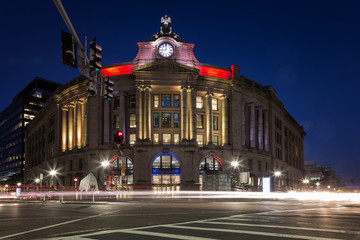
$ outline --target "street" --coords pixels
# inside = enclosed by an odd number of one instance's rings
[[[174,200],[164,199],[134,199],[115,202],[88,203],[84,202],[62,204],[58,202],[0,202],[0,221],[1,226],[0,239],[160,239],[300,239],[360,239],[360,206],[343,204],[336,202],[327,203],[314,201],[280,200],[272,201],[260,200],[200,199],[178,199]]]

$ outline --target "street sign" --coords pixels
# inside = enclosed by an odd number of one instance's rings
[[[82,51],[79,47],[77,52],[78,54],[78,62],[79,72],[88,78],[90,78],[89,69],[90,68],[86,67],[85,60],[85,55],[83,51]]]

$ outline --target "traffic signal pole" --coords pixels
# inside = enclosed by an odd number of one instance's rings
[[[61,0],[53,0],[61,15],[69,30],[73,36],[77,44],[81,50],[82,51],[86,52],[85,49],[85,47],[83,47],[72,24],[61,2]]]

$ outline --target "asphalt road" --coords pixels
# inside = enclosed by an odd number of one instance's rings
[[[0,239],[141,239],[186,239],[190,240],[201,239],[312,239],[316,240],[327,239],[360,239],[360,207],[353,205],[344,205],[337,203],[326,203],[291,201],[259,201],[202,199],[166,200],[136,200],[101,204],[79,203],[62,204],[57,202],[33,203],[0,202]]]

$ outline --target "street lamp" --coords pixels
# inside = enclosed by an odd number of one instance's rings
[[[239,162],[234,160],[234,161],[231,162],[231,166],[235,169],[239,166]]]
[[[39,178],[36,178],[35,181],[37,184],[41,181],[40,180]]]
[[[281,176],[281,172],[280,171],[276,171],[274,174],[275,177],[280,177]]]
[[[50,174],[52,177],[56,175],[57,174],[56,170],[52,170],[51,169]]]
[[[104,160],[101,164],[103,168],[104,167],[105,168],[109,166],[109,161]]]
[[[19,182],[18,181],[17,186],[21,186],[21,183]]]
[[[308,180],[307,178],[303,180],[304,185],[305,184],[308,184],[309,182],[309,178]]]

